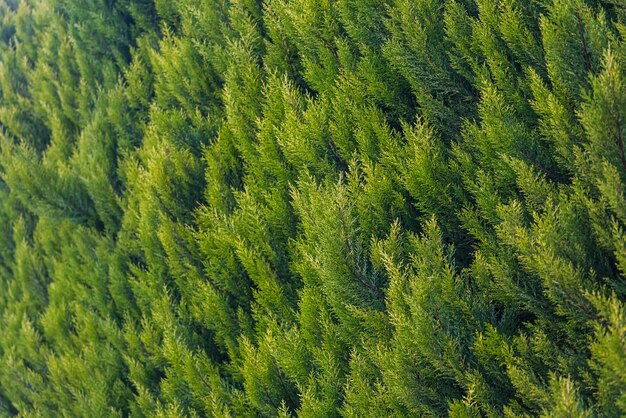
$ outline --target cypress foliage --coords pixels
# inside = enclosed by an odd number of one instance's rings
[[[438,416],[465,417],[617,417],[626,415],[626,52],[626,4],[619,0],[442,0],[198,0],[0,0],[0,416],[323,417]]]

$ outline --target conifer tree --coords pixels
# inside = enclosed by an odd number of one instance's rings
[[[626,414],[626,365],[623,343],[626,291],[626,157],[624,143],[626,8],[621,0],[442,0],[231,0],[0,0],[0,416],[287,416],[616,417]]]

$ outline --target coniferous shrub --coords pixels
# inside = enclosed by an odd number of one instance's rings
[[[621,0],[265,0],[0,0],[0,416],[65,417],[449,416],[454,417],[618,417],[626,415],[626,4]]]

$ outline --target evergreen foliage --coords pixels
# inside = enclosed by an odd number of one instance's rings
[[[625,417],[626,413],[626,3],[621,0],[0,0],[0,416],[49,417],[255,417],[259,416],[344,417]]]

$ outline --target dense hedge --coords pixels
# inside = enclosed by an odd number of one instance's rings
[[[626,409],[626,0],[0,0],[0,414],[38,417],[187,416],[282,416],[621,417]]]

